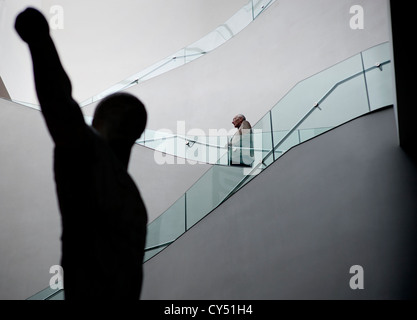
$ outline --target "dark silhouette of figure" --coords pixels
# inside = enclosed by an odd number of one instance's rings
[[[143,271],[142,267],[146,234],[147,213],[139,191],[127,171],[131,149],[134,143],[141,135],[146,125],[147,114],[142,102],[132,95],[124,93],[113,94],[100,102],[95,111],[92,127],[86,125],[81,110],[71,95],[71,83],[61,64],[58,54],[49,33],[49,26],[44,16],[36,9],[28,8],[17,16],[15,27],[21,38],[28,44],[32,57],[36,90],[46,124],[55,144],[54,155],[54,170],[57,194],[62,220],[62,235],[61,239],[62,251],[61,264],[64,271],[64,285],[65,299],[139,299],[142,285]]]

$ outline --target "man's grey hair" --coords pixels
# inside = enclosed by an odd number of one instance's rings
[[[244,120],[246,120],[246,117],[242,114],[237,114],[236,117],[241,118]]]

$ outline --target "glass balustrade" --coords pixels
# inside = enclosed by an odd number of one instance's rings
[[[244,148],[227,146],[231,136],[215,137],[193,136],[182,136],[146,131],[145,139],[137,143],[177,156],[197,161],[215,164],[170,208],[148,226],[148,238],[145,261],[166,247],[182,234],[203,218],[282,155],[293,147],[348,121],[378,108],[393,104],[391,62],[389,44],[384,43],[354,56],[299,83],[286,95],[260,120],[252,128],[250,148]],[[237,149],[238,153],[252,152],[251,156],[252,162],[250,166],[232,166],[232,149]],[[216,157],[211,158],[206,155],[216,150]],[[197,148],[206,150],[197,152]]]
[[[234,159],[247,156],[248,160],[240,160],[241,163],[255,163],[262,162],[267,154],[271,152],[273,144],[272,135],[279,138],[284,136],[289,130],[275,131],[271,133],[270,118],[269,114],[252,128],[252,132],[247,139],[249,140],[246,147],[237,147],[229,145],[233,136],[202,136],[178,135],[161,131],[162,132],[146,129],[141,138],[136,141],[136,144],[152,149],[158,152],[176,157],[187,159],[187,162],[191,164],[200,163],[228,166],[238,163]],[[281,154],[292,146],[308,139],[328,129],[328,128],[312,128],[307,129],[298,129],[294,136],[296,138],[292,144],[289,142],[276,152]],[[273,160],[268,160],[269,165]]]

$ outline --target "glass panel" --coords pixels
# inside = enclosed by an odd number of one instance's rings
[[[185,157],[193,161],[207,162],[208,158],[207,153],[207,146],[206,137],[204,136],[185,136],[183,141],[178,141],[178,143],[183,143],[185,146]]]
[[[323,128],[305,129],[299,130],[300,143],[306,141],[331,129],[333,128],[331,127],[327,127],[329,128]]]
[[[148,225],[147,233],[146,244],[145,248],[149,248],[172,241],[182,234],[185,230],[185,197],[184,195],[179,199],[161,215],[149,224]]]
[[[61,290],[59,289],[51,289],[48,285],[48,287],[32,296],[27,299],[28,300],[46,300],[48,299],[55,294]]]
[[[362,63],[360,55],[354,56],[299,83],[272,109],[272,118],[274,131],[289,130],[323,97],[332,89],[335,84],[351,76],[362,72]]]
[[[209,143],[211,147],[209,149],[209,163],[225,165],[228,165],[227,159],[227,155],[228,149],[227,147],[228,137],[219,135],[220,136],[209,136],[208,139],[208,143]],[[217,146],[218,147],[213,147],[213,146]]]
[[[367,69],[383,62],[391,61],[392,60],[391,56],[390,45],[389,43],[384,43],[379,45],[378,45],[367,50],[362,53],[363,58],[364,68]]]
[[[135,79],[125,79],[102,92],[95,96],[91,98],[91,102],[99,101],[107,96],[119,91],[121,91],[135,84],[136,84]],[[80,105],[83,106],[89,103],[84,102]]]
[[[299,144],[301,142],[300,139],[299,132],[300,131],[296,130],[290,134],[289,135],[289,130],[284,130],[286,131],[282,131],[274,132],[274,139],[277,139],[275,145],[279,147],[275,149],[275,159],[279,158],[282,154],[286,152],[295,145]]]
[[[196,45],[192,45],[184,49],[185,57],[185,63],[191,62],[192,61],[207,53],[202,49],[204,48],[200,48],[198,43],[194,44]]]
[[[269,112],[259,121],[254,125],[252,130],[253,134],[254,161],[254,165],[259,164],[257,163],[264,161],[265,165],[270,165],[273,161],[273,157],[269,157],[266,159],[264,159],[268,153],[272,151],[272,133],[270,113]]]
[[[210,137],[204,135],[200,135],[190,136],[188,135],[184,137],[185,149],[185,157],[192,161],[196,161],[208,163],[214,163],[218,159],[214,157],[216,157],[217,151],[217,145],[214,143],[212,146],[210,143]],[[209,162],[213,160],[214,162]]]
[[[189,228],[211,211],[225,199],[229,194],[243,179],[247,171],[246,168],[238,167],[214,166],[193,185],[187,192],[187,228]]]
[[[175,135],[169,132],[163,132],[161,129],[160,131],[146,130],[144,138],[143,145],[150,148],[173,155],[176,151],[175,149],[176,144],[176,140]]]
[[[224,25],[235,35],[241,31],[248,25],[253,21],[252,8],[252,4],[250,0],[246,5],[229,19]]]
[[[135,143],[142,145],[144,145],[145,138],[146,136],[146,132],[148,131],[146,128],[142,134],[139,139],[137,139]]]
[[[393,104],[393,97],[392,66],[390,62],[389,64],[381,65],[381,67],[366,72],[367,83],[369,98],[372,111],[373,110]]]
[[[138,79],[138,81],[145,81],[149,79],[169,71],[182,65],[185,64],[185,54],[184,49],[181,49],[181,50],[177,52],[171,56],[154,65],[148,69],[146,69]]]
[[[229,165],[230,163],[230,153],[229,142],[231,141],[232,137],[230,136],[227,136],[223,137],[227,140],[222,139],[221,141],[226,143],[221,145],[226,147],[221,152],[220,158],[216,161],[215,165],[216,164],[225,165]]]
[[[164,153],[172,155],[181,158],[187,159],[189,163],[198,162],[202,162],[206,163],[228,165],[227,158],[227,136],[188,135],[184,136],[179,135],[175,135],[170,132],[157,131],[149,130],[145,130],[141,137],[136,142],[136,143]],[[185,160],[178,159],[178,163],[185,163]]]
[[[65,300],[64,290],[62,290],[60,291],[48,299],[49,300]]]
[[[355,106],[356,100],[351,99],[356,96],[356,89],[360,92],[364,92],[363,72],[361,55],[359,54],[317,74],[299,83],[271,110],[274,132],[274,142],[278,147],[279,152],[284,152],[296,144],[301,142],[301,137],[300,132],[296,131],[292,132],[289,136],[286,136],[293,127],[306,115],[307,115],[316,103],[322,101],[320,105],[321,110],[326,105],[336,104],[337,106],[329,108],[326,113],[318,116],[317,107],[297,129],[313,129],[323,127],[331,127],[336,123],[340,124],[342,120],[346,121],[362,113],[362,104]],[[344,94],[348,97],[347,101],[340,101],[340,96],[336,96],[335,91],[340,93],[340,86],[344,86]],[[352,107],[346,111],[339,113],[348,100],[352,103]],[[359,95],[358,100],[362,101],[363,95]],[[346,80],[353,76],[353,80]],[[276,153],[276,158],[281,154]],[[349,85],[343,82],[348,81]],[[357,109],[361,110],[358,114]]]
[[[169,245],[165,245],[167,246],[163,246],[156,249],[145,251],[144,256],[144,262],[145,262],[151,258],[164,249]]]
[[[380,66],[366,72],[366,77],[371,110],[373,110],[393,104],[393,93],[392,70],[391,55],[389,43],[386,43],[370,49],[362,53],[365,70],[378,65]]]
[[[269,4],[273,2],[274,1],[268,0],[252,0],[253,6],[253,18],[256,18],[259,14],[263,12]]]
[[[303,129],[308,128],[333,127],[337,126],[348,121],[366,113],[369,109],[364,79],[363,75],[360,75],[338,86],[320,105],[320,109],[316,108],[309,118],[304,121],[299,128]]]
[[[226,27],[219,27],[201,39],[191,45],[187,47],[187,52],[192,52],[199,53],[197,52],[205,53],[209,52],[213,50],[224,43],[228,40],[233,36],[230,32]]]
[[[298,84],[278,102],[278,104],[271,110],[274,132],[286,130],[290,130],[307,112],[311,108],[329,88],[329,85],[325,86],[319,90],[315,90],[314,88],[317,84],[313,78],[310,78]],[[275,145],[279,139],[274,138]]]
[[[202,55],[211,51],[218,47],[230,39],[239,32],[247,26],[252,20],[252,5],[250,2],[242,8],[227,21],[223,24],[218,27],[213,31],[201,39],[190,45],[186,47],[187,62],[194,60]]]

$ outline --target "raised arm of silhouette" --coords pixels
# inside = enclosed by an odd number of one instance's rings
[[[32,57],[36,90],[39,102],[49,130],[54,141],[57,145],[68,143],[78,138],[80,133],[86,125],[80,108],[71,96],[72,87],[70,81],[61,64],[57,51],[49,33],[49,26],[44,16],[37,10],[30,8],[19,15],[16,20],[15,27],[22,39],[29,45],[30,51]]]
[[[127,171],[130,154],[133,145],[143,132],[146,124],[147,114],[144,106],[138,98],[126,93],[116,93],[101,100],[95,111],[92,127],[86,125],[81,110],[71,95],[71,83],[61,64],[58,54],[49,32],[49,26],[44,16],[37,9],[28,8],[17,16],[15,27],[22,39],[28,44],[32,57],[36,90],[46,124],[55,143],[54,154],[54,176],[62,223],[61,250],[61,262],[64,272],[64,291],[66,300],[85,299],[140,299],[143,275],[142,267],[146,235],[147,213],[139,191]]]

